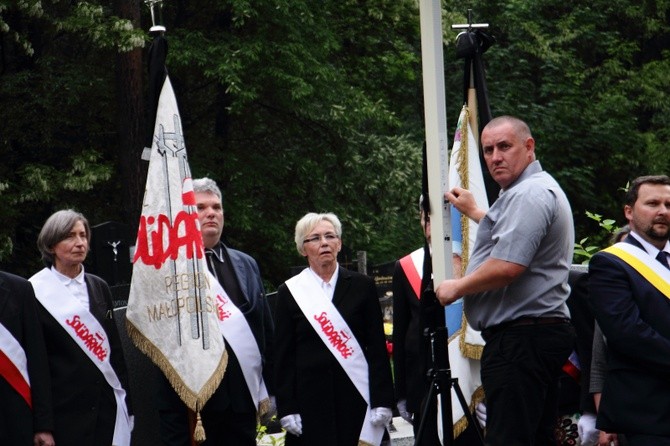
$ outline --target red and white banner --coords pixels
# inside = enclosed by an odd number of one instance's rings
[[[169,78],[166,77],[159,99],[146,187],[133,262],[133,272],[126,316],[128,331],[135,344],[157,364],[181,398],[190,409],[199,412],[223,379],[227,359],[223,338],[218,326],[217,307],[204,257],[204,248],[195,203],[183,132],[176,100]]]

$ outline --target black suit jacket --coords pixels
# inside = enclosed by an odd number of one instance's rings
[[[102,373],[61,326],[42,305],[38,304],[39,317],[44,334],[48,357],[51,378],[55,423],[54,438],[57,446],[91,446],[110,445],[113,437],[116,412],[116,404],[113,390],[108,384]],[[105,331],[111,347],[110,362],[126,392],[129,390],[127,372],[121,342],[113,316],[113,303],[110,289],[105,281],[99,277],[86,273],[85,277],[89,296],[89,310],[100,323]],[[131,414],[130,398],[127,393],[126,403]]]
[[[275,351],[276,359],[275,378],[278,418],[291,414],[300,414],[303,422],[303,434],[299,437],[287,435],[287,446],[299,444],[327,446],[357,444],[366,408],[365,402],[336,359],[318,336],[298,306],[286,284],[281,284],[277,294]],[[390,364],[385,345],[382,316],[376,289],[373,279],[361,274],[340,268],[332,302],[347,323],[363,350],[369,367],[369,380],[371,407],[393,407],[393,391]]]
[[[611,432],[670,436],[670,300],[655,288],[635,270],[619,258],[609,253],[600,252],[591,259],[589,270],[589,298],[596,318],[607,340],[609,360],[596,427]],[[643,248],[630,234],[624,241]]]
[[[31,386],[32,411],[24,400],[4,379],[0,378],[0,445],[32,446],[34,432],[52,431],[54,426],[52,411],[51,393],[46,351],[42,331],[37,318],[37,306],[32,286],[28,280],[0,271],[0,323],[10,332],[23,348],[26,355],[28,372]]]
[[[422,353],[422,344],[426,342],[422,333],[421,314],[421,302],[411,285],[398,260],[395,266],[392,280],[393,300],[393,355],[395,392],[397,400],[406,399],[408,412],[415,413],[420,410],[421,401],[426,392],[428,381],[425,374],[424,359]]]
[[[270,396],[274,394],[272,370],[273,354],[271,347],[274,327],[257,262],[250,256],[240,251],[229,248],[220,243],[225,259],[232,265],[237,282],[246,302],[239,307],[245,318],[254,336],[263,359],[263,377]],[[230,410],[256,419],[256,411],[239,362],[232,349],[227,348],[228,362],[222,382],[207,402],[201,415],[206,422],[210,422],[211,413],[218,415],[221,411]],[[163,374],[157,371],[156,406],[162,414],[163,434],[163,444],[182,445],[181,439],[171,439],[167,433],[170,428],[182,429],[187,424],[186,407],[171,386]],[[221,283],[225,290],[226,285]]]
[[[239,307],[253,333],[263,359],[263,378],[269,393],[273,395],[272,356],[272,350],[267,347],[271,344],[274,331],[274,327],[268,303],[266,299],[261,277],[256,261],[250,256],[240,251],[229,248],[221,243],[225,258],[229,260],[232,266],[241,291],[247,301]],[[235,412],[242,413],[250,413],[255,415],[256,411],[245,381],[240,364],[232,349],[227,348],[229,356],[227,368],[222,382],[217,390],[206,404],[207,409],[224,410],[230,405]]]

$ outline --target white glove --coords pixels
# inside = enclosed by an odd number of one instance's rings
[[[135,419],[134,415],[130,415],[128,419],[129,421],[129,428],[131,432],[133,431],[134,427],[134,419]]]
[[[373,425],[380,427],[388,425],[392,419],[392,411],[390,408],[382,407],[376,407],[371,410],[371,418],[370,420]]]
[[[413,424],[412,418],[413,414],[408,412],[406,406],[406,399],[402,399],[397,402],[397,408],[400,416],[406,421],[411,424]]]
[[[299,437],[302,433],[302,422],[301,418],[299,414],[292,414],[281,418],[280,422],[283,429],[292,434]]]
[[[586,412],[581,415],[578,421],[578,432],[581,445],[586,446],[594,446],[598,444],[599,435],[600,431],[595,427],[596,419],[596,415],[590,412]]]
[[[487,410],[486,405],[482,402],[481,402],[476,405],[475,410],[475,414],[478,421],[482,428],[486,427],[487,414]]]
[[[260,424],[266,426],[272,419],[277,413],[276,399],[275,396],[269,395],[269,406],[268,411],[261,416],[259,420]]]

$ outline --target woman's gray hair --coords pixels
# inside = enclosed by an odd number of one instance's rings
[[[193,189],[195,193],[199,193],[206,192],[211,193],[215,195],[222,201],[222,194],[216,182],[208,177],[202,177],[204,178],[194,179],[193,182]]]
[[[610,241],[611,244],[615,244],[615,243],[623,241],[624,238],[629,234],[631,230],[628,224],[627,224],[622,227],[616,230],[612,235]]]
[[[332,213],[308,213],[301,218],[297,223],[295,229],[295,242],[297,250],[301,255],[305,255],[303,247],[304,240],[309,233],[322,221],[326,221],[332,224],[335,230],[336,235],[341,239],[342,231],[342,226],[338,217]]]
[[[54,255],[52,251],[54,246],[63,240],[67,238],[70,233],[77,222],[81,221],[85,227],[88,249],[90,249],[91,232],[88,221],[84,215],[71,209],[67,209],[58,211],[51,215],[44,224],[37,238],[37,246],[41,254],[41,259],[49,269],[54,263]]]

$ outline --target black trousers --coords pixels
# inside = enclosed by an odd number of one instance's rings
[[[670,446],[670,437],[664,437],[651,435],[639,434],[626,434],[627,442],[629,446]]]
[[[554,446],[555,442],[553,432],[557,417],[557,390],[559,374],[574,345],[575,334],[574,329],[569,323],[558,323],[551,325],[532,325],[510,326],[498,331],[487,339],[481,361],[481,376],[487,404],[487,421],[486,444],[493,446]]]

